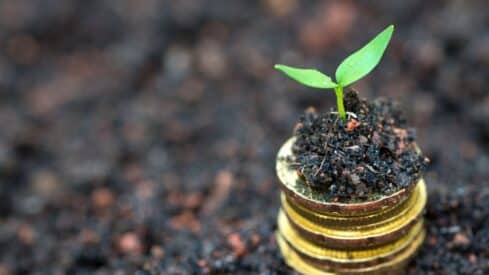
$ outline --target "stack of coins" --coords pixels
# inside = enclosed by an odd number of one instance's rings
[[[281,202],[281,208],[278,215],[278,222],[277,241],[282,254],[287,264],[300,273],[309,274],[399,274],[423,242],[425,235],[422,213],[427,201],[426,185],[421,178],[411,189],[404,189],[388,196],[361,203],[344,203],[324,202],[308,188],[304,184],[296,171],[288,167],[287,158],[291,156],[291,150],[295,139],[289,139],[279,151],[277,162],[277,173],[282,185]]]

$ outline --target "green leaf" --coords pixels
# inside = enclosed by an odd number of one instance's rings
[[[279,64],[275,64],[274,68],[283,72],[288,76],[293,79],[306,86],[314,88],[323,88],[321,89],[330,88],[334,88],[338,86],[331,78],[316,70],[312,69],[306,69],[296,68]]]
[[[338,67],[335,74],[337,83],[344,87],[360,79],[373,70],[380,61],[387,46],[388,45],[394,30],[394,26],[392,24],[383,31],[362,48],[345,59]]]

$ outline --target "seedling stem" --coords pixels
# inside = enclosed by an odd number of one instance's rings
[[[338,112],[341,119],[345,122],[346,122],[346,114],[343,101],[343,87],[339,86],[335,88],[334,88],[336,96],[337,102]]]

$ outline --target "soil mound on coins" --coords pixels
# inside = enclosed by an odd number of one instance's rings
[[[348,91],[344,96],[345,107],[348,112],[347,120],[343,121],[336,112],[320,113],[316,112],[313,108],[309,108],[301,117],[295,128],[296,141],[293,147],[293,155],[290,159],[290,163],[307,185],[311,187],[314,192],[324,193],[324,201],[350,202],[367,201],[391,194],[415,184],[428,163],[428,159],[418,151],[415,142],[415,130],[406,127],[402,113],[396,103],[383,99],[378,99],[371,102],[359,98],[355,91]]]

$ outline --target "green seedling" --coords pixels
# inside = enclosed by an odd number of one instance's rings
[[[308,69],[296,68],[280,64],[273,66],[284,73],[291,78],[306,86],[321,89],[334,89],[337,100],[338,113],[342,120],[346,122],[346,114],[343,102],[343,88],[349,85],[364,77],[375,68],[380,61],[390,40],[394,30],[394,26],[390,25],[363,47],[346,58],[337,68],[335,74],[336,82],[326,75],[314,69]]]

